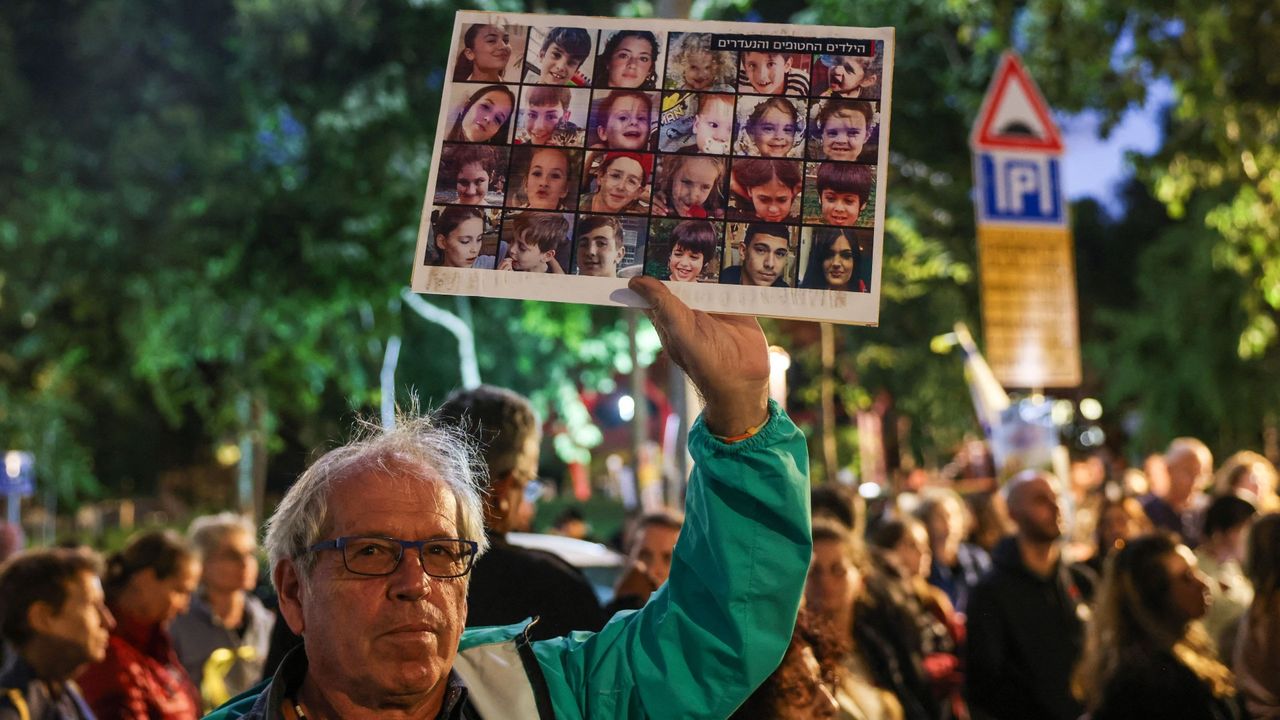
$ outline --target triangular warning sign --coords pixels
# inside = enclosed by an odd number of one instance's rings
[[[1025,150],[1062,153],[1064,148],[1060,132],[1053,120],[1048,105],[1015,52],[1005,51],[984,99],[970,138],[971,147],[980,150]]]

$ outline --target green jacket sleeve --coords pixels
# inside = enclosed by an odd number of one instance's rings
[[[675,550],[669,581],[653,595],[643,610],[616,615],[598,634],[580,633],[532,644],[544,675],[557,718],[726,718],[780,663],[791,636],[812,551],[808,497],[808,460],[804,436],[776,404],[771,403],[769,422],[755,437],[729,446],[713,438],[699,419],[690,434],[689,447],[696,464],[687,492],[685,523]]]

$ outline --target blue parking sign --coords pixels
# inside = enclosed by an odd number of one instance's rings
[[[35,470],[34,457],[31,453],[22,451],[9,451],[4,454],[3,465],[0,469],[0,494],[11,496],[28,496],[34,494],[35,486]]]
[[[1066,227],[1059,156],[1044,153],[991,151],[977,153],[975,158],[979,197],[979,223],[1022,223]]]

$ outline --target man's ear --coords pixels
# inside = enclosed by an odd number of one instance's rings
[[[278,602],[281,613],[289,627],[296,634],[302,636],[305,632],[305,626],[303,608],[305,600],[306,591],[300,575],[300,570],[291,559],[282,559],[276,566],[273,572],[273,582],[278,591]]]
[[[59,613],[55,611],[52,605],[45,601],[36,601],[29,606],[27,610],[26,617],[28,627],[37,634],[47,634],[47,631],[54,619]]]

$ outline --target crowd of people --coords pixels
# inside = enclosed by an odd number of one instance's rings
[[[258,529],[233,513],[199,517],[186,532],[142,531],[104,560],[84,547],[19,551],[0,567],[0,632],[5,644],[0,680],[0,720],[62,719],[323,718],[841,718],[901,720],[1183,718],[1280,718],[1280,509],[1275,468],[1256,452],[1233,455],[1217,471],[1203,442],[1179,437],[1141,473],[1113,473],[1097,458],[1081,458],[1064,481],[1045,471],[1023,470],[996,492],[967,498],[939,484],[903,492],[871,508],[844,486],[810,486],[803,435],[767,397],[768,360],[759,326],[750,318],[718,318],[689,310],[656,281],[637,277],[631,287],[646,298],[665,347],[708,400],[688,443],[696,464],[685,500],[688,516],[664,511],[635,518],[622,540],[628,562],[606,604],[579,570],[554,555],[507,542],[531,511],[527,486],[537,478],[540,423],[527,398],[489,386],[455,392],[432,417],[404,417],[390,428],[372,428],[313,463],[289,490],[264,529],[271,598],[260,598]]]

